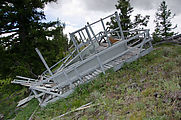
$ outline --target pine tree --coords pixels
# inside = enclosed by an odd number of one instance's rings
[[[120,11],[120,17],[122,29],[125,31],[133,29],[140,28],[142,29],[143,26],[147,26],[148,20],[149,22],[149,17],[148,15],[144,17],[139,14],[136,15],[134,21],[131,21],[131,13],[133,12],[133,8],[130,4],[130,0],[118,0],[118,3],[114,6],[116,6],[116,9]],[[113,17],[111,18],[111,22],[108,22],[107,25],[108,25],[110,29],[114,29],[118,27],[118,25],[116,21],[116,19],[117,18]],[[123,34],[127,37],[129,34],[130,33],[125,33]]]
[[[5,37],[1,37],[1,45],[2,43],[4,47],[9,48],[13,45],[13,44],[26,42],[29,36],[30,32],[34,32],[34,30],[41,27],[40,24],[40,20],[45,19],[45,16],[43,10],[44,6],[49,2],[55,2],[56,0],[13,0],[1,0],[0,5],[1,9],[0,18],[1,16],[0,29],[0,35],[3,36],[5,35]]]
[[[44,23],[42,21],[45,17],[43,9],[47,3],[51,2],[55,2],[58,0],[0,0],[0,11],[1,9],[0,15],[1,19],[0,24],[0,40],[1,52],[4,54],[0,56],[1,58],[0,73],[2,77],[12,77],[16,75],[20,75],[24,76],[35,77],[39,74],[45,69],[35,50],[36,47],[39,48],[48,64],[50,66],[56,62],[56,58],[58,54],[63,54],[63,51],[59,49],[67,49],[66,47],[68,43],[67,40],[63,34],[63,25],[59,21]]]
[[[134,29],[144,29],[142,28],[147,27],[147,25],[149,21],[150,16],[148,15],[144,16],[144,17],[140,15],[142,14],[137,14],[135,17],[134,22],[133,20],[133,24],[132,24]]]
[[[118,0],[118,4],[115,5],[116,9],[120,11],[121,13],[120,17],[122,29],[125,30],[131,29],[132,28],[131,21],[130,16],[131,18],[131,14],[133,11],[133,7],[131,7],[130,2],[129,4],[130,0]],[[110,29],[114,29],[118,27],[118,22],[117,24],[116,19],[117,18],[113,17],[112,16],[111,21],[110,23],[106,23],[108,24]]]
[[[176,28],[177,26],[177,25],[174,27],[172,27],[171,19],[174,18],[175,14],[172,15],[171,10],[167,8],[169,7],[167,6],[165,1],[162,1],[162,2],[159,7],[156,13],[156,20],[154,21],[156,24],[155,32],[153,33],[153,37],[156,38],[167,38],[174,35],[175,34],[172,30]]]

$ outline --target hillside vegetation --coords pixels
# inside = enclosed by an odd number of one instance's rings
[[[138,120],[164,120],[168,119],[179,120],[181,117],[181,66],[181,46],[165,45],[155,47],[154,51],[149,54],[130,64],[126,64],[122,69],[116,72],[112,70],[108,70],[105,75],[101,74],[98,78],[87,84],[83,85],[76,89],[74,93],[67,98],[59,100],[54,103],[49,104],[43,108],[38,107],[38,108],[33,117],[34,120],[49,120],[67,112],[75,109],[90,102],[95,106],[82,110],[73,112],[62,117],[61,119],[67,119],[65,120],[74,119],[86,120],[88,119],[92,120],[96,119],[105,120],[117,120],[121,119]],[[38,105],[38,102],[34,99],[24,108],[20,109],[16,116],[16,120],[25,120],[29,118]]]

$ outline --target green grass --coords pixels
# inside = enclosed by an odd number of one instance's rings
[[[69,120],[76,119],[85,120],[89,119],[92,120],[96,119],[105,120],[118,120],[120,119],[131,120],[179,120],[181,117],[181,63],[181,47],[177,46],[167,45],[156,46],[154,51],[149,54],[130,64],[124,65],[122,69],[116,72],[112,70],[108,70],[105,75],[101,74],[98,78],[87,84],[81,86],[76,89],[74,93],[67,98],[59,100],[54,103],[50,104],[43,108],[39,107],[33,118],[35,120],[49,120],[51,119],[90,102],[93,102],[93,104],[100,104],[100,105],[66,115],[61,119]],[[36,108],[38,104],[37,100],[33,100],[23,109],[16,114],[16,120],[24,120],[28,119]]]
[[[0,86],[0,114],[3,114],[5,117],[5,119],[10,119],[14,118],[19,111],[21,111],[21,108],[16,108],[17,102],[24,98],[29,94],[26,94],[30,92],[25,88],[21,88],[23,87],[19,85],[16,85],[10,84],[10,80],[8,79],[6,80],[0,80],[1,81]]]

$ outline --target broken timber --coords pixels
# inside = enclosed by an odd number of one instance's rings
[[[74,88],[81,84],[84,84],[94,79],[101,73],[105,74],[105,71],[112,68],[116,71],[120,69],[124,64],[124,63],[128,63],[134,61],[143,56],[147,54],[153,50],[153,47],[151,42],[152,38],[150,38],[149,31],[148,29],[142,30],[137,30],[123,31],[121,27],[119,16],[117,12],[99,20],[91,24],[87,23],[86,26],[74,32],[70,33],[70,37],[73,42],[73,47],[69,50],[70,54],[63,59],[59,61],[51,67],[49,67],[38,49],[36,49],[37,52],[45,66],[47,70],[41,74],[39,78],[35,80],[29,78],[23,77],[19,80],[15,79],[12,83],[20,84],[25,86],[29,86],[30,90],[34,93],[34,97],[37,98],[41,106],[45,106],[49,103],[53,102],[61,98],[65,98],[66,97],[73,92]],[[108,30],[106,25],[103,23],[109,18],[114,17],[118,24],[118,28],[112,30]],[[98,24],[102,26],[102,30],[96,32],[95,28]],[[129,33],[129,36],[124,36],[124,33]]]

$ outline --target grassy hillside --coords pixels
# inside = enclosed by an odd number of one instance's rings
[[[25,88],[22,89],[22,86],[18,85],[15,85],[11,84],[10,79],[5,79],[7,80],[0,80],[0,114],[3,114],[5,117],[5,119],[9,119],[15,117],[15,115],[21,110],[18,108],[16,108],[17,102],[19,101],[28,95],[29,91]]]
[[[43,108],[38,108],[33,118],[33,119],[38,120],[48,120],[72,110],[74,110],[79,107],[90,102],[94,102],[91,104],[97,104],[93,107],[87,108],[87,109],[74,112],[62,117],[62,119],[76,119],[85,120],[89,119],[94,120],[98,119],[103,120],[116,120],[120,119],[139,120],[163,120],[168,119],[179,120],[181,117],[181,47],[179,46],[165,45],[155,47],[155,50],[148,55],[143,57],[137,61],[130,64],[125,65],[120,71],[115,72],[112,70],[107,71],[106,75],[101,74],[97,79],[85,85],[83,85],[76,89],[72,95],[65,99],[58,100],[57,102],[50,104]],[[37,100],[32,100],[27,106],[17,113],[16,120],[24,120],[28,119],[36,108],[38,104]]]

